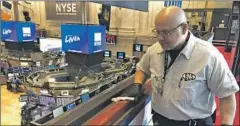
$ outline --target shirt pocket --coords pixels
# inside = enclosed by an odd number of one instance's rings
[[[173,98],[172,96],[172,101],[183,106],[186,106],[187,104],[196,102],[198,97],[200,96],[198,95],[202,92],[202,88],[203,89],[201,85],[206,85],[204,79],[200,77],[196,77],[196,79],[194,80],[184,81],[186,80],[179,80],[178,83],[177,88],[175,90],[174,94],[175,94]]]

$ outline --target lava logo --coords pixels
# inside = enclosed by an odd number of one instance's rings
[[[24,37],[31,37],[31,28],[29,27],[24,27],[22,28],[23,36]]]
[[[185,81],[195,80],[196,79],[196,75],[195,75],[191,73],[185,73],[182,75],[182,79]]]
[[[101,46],[102,45],[101,40],[101,33],[94,33],[94,46]]]
[[[13,31],[10,29],[3,29],[3,35],[6,35],[11,33]]]
[[[80,37],[75,35],[76,36],[70,35],[66,35],[65,39],[65,43],[71,43],[80,41]]]

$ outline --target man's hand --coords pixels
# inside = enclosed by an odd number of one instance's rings
[[[113,98],[112,101],[117,102],[117,101],[126,100],[135,101],[133,102],[138,103],[142,95],[143,95],[142,84],[132,84],[131,86],[126,89],[120,97]]]
[[[142,95],[143,95],[142,84],[132,84],[134,85],[133,88],[132,92],[128,95],[131,97],[134,97],[134,102],[138,103]]]
[[[233,125],[234,117],[235,117],[236,107],[236,101],[235,94],[229,96],[228,97],[222,98],[220,98],[220,110],[221,120],[221,124],[229,125]]]

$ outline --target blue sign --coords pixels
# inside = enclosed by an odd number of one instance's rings
[[[16,26],[18,26],[17,28],[19,31],[18,37],[18,41],[25,42],[34,42],[32,41],[36,40],[36,25],[34,23],[28,22],[19,22],[19,25]]]
[[[182,6],[182,1],[180,0],[178,1],[164,1],[164,7],[173,6],[177,6],[181,8]]]
[[[75,52],[79,53],[90,54],[98,52],[101,52],[105,50],[106,41],[105,36],[105,26],[92,26],[76,24],[63,24],[65,25],[61,25],[62,46],[62,51],[65,52],[69,51],[70,52]]]
[[[36,27],[34,23],[30,22],[24,22],[8,21],[2,21],[1,26],[2,24],[2,29],[1,27],[2,33],[2,41],[6,41],[17,42],[21,43],[22,42],[32,42],[36,40]]]
[[[1,21],[1,28],[2,26],[1,30],[2,36],[2,41],[10,41],[17,42],[17,37],[16,33],[17,33],[16,31],[15,22],[7,22]]]

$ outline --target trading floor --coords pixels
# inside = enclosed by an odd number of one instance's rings
[[[1,125],[19,125],[23,126],[58,125],[149,125],[158,124],[179,126],[187,126],[193,122],[201,126],[214,121],[214,126],[229,125],[240,126],[240,93],[239,89],[240,83],[240,27],[240,1],[186,1],[182,0],[174,1],[118,1],[34,1],[5,1],[0,1],[0,53],[1,117],[0,115]],[[233,115],[235,101],[237,105],[234,120]],[[223,106],[222,110],[229,110],[220,114],[220,105]],[[212,112],[215,107],[214,100],[217,106],[216,114]],[[221,115],[232,115],[221,119]],[[236,99],[232,98],[236,95]]]

